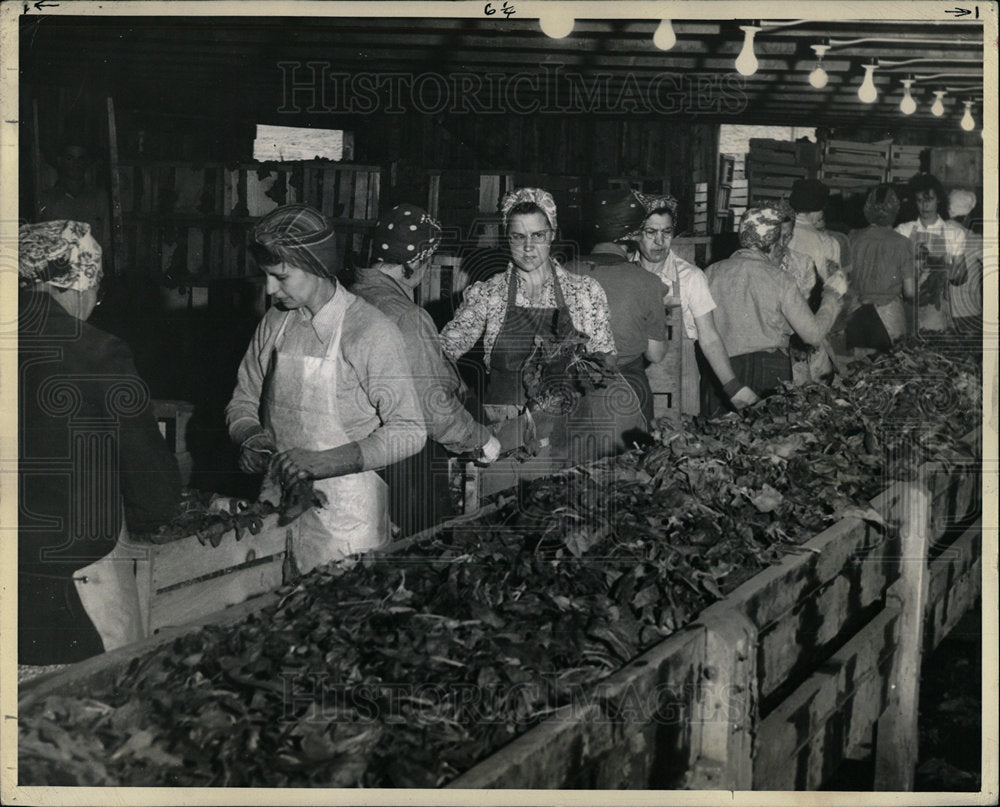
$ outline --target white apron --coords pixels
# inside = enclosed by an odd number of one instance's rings
[[[74,573],[73,582],[85,611],[99,634],[106,652],[139,640],[148,635],[149,586],[143,584],[148,582],[150,546],[130,543],[125,522],[122,517],[122,525],[116,545],[109,554]]]
[[[336,325],[325,357],[312,357],[281,350],[286,326],[294,312],[286,313],[277,335],[268,377],[265,382],[262,398],[263,423],[273,434],[279,452],[291,449],[326,450],[352,442],[342,426],[337,403],[338,374],[343,317],[354,296],[339,287],[332,301]],[[314,488],[326,495],[327,503],[323,508],[313,507],[299,517],[293,546],[299,571],[305,573],[328,562],[384,545],[389,539],[388,487],[375,471],[368,471],[329,479],[315,480]],[[260,498],[280,502],[279,484],[267,475]]]

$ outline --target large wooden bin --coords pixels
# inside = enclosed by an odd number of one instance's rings
[[[933,648],[980,595],[981,521],[969,523],[978,506],[979,464],[923,465],[917,483],[892,483],[871,505],[886,523],[901,523],[902,541],[885,539],[886,533],[859,517],[844,518],[806,542],[781,562],[762,571],[701,613],[697,621],[645,652],[591,690],[454,780],[452,788],[532,788],[777,790],[818,789],[845,757],[870,752],[875,725],[885,718],[901,673],[901,655],[913,651],[912,626],[923,632],[925,648]],[[21,686],[21,706],[52,693],[71,695],[105,683],[133,659],[203,624],[230,624],[276,601],[273,593],[176,627],[162,627],[158,635]],[[287,535],[271,526],[258,536],[276,567]],[[921,570],[922,594],[914,604],[905,589],[914,569]],[[177,543],[178,557],[161,563],[161,571],[172,567],[184,551],[198,552],[194,544]],[[193,595],[210,579],[185,581]],[[160,596],[170,595],[168,576],[161,576]],[[255,545],[245,543],[224,549],[238,554]],[[399,551],[419,538],[400,542],[387,551]],[[980,440],[978,431],[965,438],[973,445]]]

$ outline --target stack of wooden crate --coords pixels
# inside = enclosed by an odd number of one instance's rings
[[[747,160],[748,198],[749,203],[755,205],[774,203],[789,196],[795,180],[808,177],[808,169],[798,161],[796,143],[769,139],[754,138],[750,140],[750,149]]]
[[[925,148],[921,146],[911,146],[891,145],[890,156],[886,181],[891,183],[906,182],[920,171],[920,154]]]
[[[730,194],[729,205],[733,215],[734,223],[737,229],[739,222],[749,205],[749,193],[748,180],[746,176],[746,168],[745,155],[736,155],[733,169],[732,188]]]
[[[826,142],[822,163],[822,180],[832,190],[848,194],[865,192],[885,180],[889,164],[890,141],[883,141],[876,143],[864,143],[841,140],[830,140]]]
[[[693,217],[692,232],[696,235],[708,235],[708,183],[696,183],[695,188],[694,215]]]
[[[124,233],[124,265],[133,273],[203,280],[246,277],[246,241],[250,228],[257,219],[283,204],[304,203],[321,210],[347,240],[353,253],[361,253],[366,235],[373,227],[378,215],[380,176],[379,167],[321,162],[269,163],[228,166],[214,164],[133,162],[120,164],[118,172]]]

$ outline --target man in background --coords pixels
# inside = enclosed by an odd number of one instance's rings
[[[618,355],[618,368],[638,397],[642,414],[649,429],[653,420],[653,395],[645,370],[646,364],[660,362],[667,353],[665,309],[662,302],[663,288],[657,276],[629,261],[627,245],[619,241],[640,227],[645,214],[645,208],[633,192],[626,190],[611,190],[598,193],[593,201],[591,216],[592,235],[596,242],[590,255],[581,258],[567,267],[578,274],[593,277],[605,291],[609,305],[611,326]]]
[[[107,192],[89,181],[88,173],[92,167],[91,157],[86,146],[74,140],[68,140],[60,151],[56,164],[58,179],[51,188],[39,193],[38,221],[68,220],[85,222],[90,225],[91,232],[107,255],[111,245],[111,227],[109,198]]]

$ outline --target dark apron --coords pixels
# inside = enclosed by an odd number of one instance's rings
[[[619,364],[619,370],[625,380],[637,396],[639,403],[639,411],[648,429],[653,422],[653,394],[649,380],[645,370],[645,358],[641,355],[629,363]]]
[[[563,414],[536,412],[532,414],[538,440],[548,440],[547,450],[538,455],[557,463],[574,465],[614,453],[618,449],[631,447],[633,440],[639,441],[647,426],[641,410],[640,399],[620,373],[604,387],[593,390],[580,397],[571,413]],[[493,348],[489,381],[486,393],[486,403],[525,406],[525,399],[522,370],[533,349],[535,335],[552,334],[559,341],[576,333],[559,281],[553,270],[556,308],[524,308],[516,305],[516,276],[512,273],[509,285],[506,317]],[[546,375],[558,383],[558,377],[565,367],[554,366],[547,368]]]
[[[574,329],[558,280],[552,270],[556,303],[556,308],[537,308],[516,306],[516,270],[512,270],[508,287],[506,316],[493,347],[484,401],[488,405],[512,405],[522,408],[527,404],[521,372],[534,349],[535,335],[553,335],[558,339],[568,337]],[[566,416],[543,412],[532,413],[535,436],[541,445],[535,458],[558,467],[565,461]],[[505,450],[509,447],[509,443],[518,444],[523,430],[522,417],[515,423],[510,423],[503,427],[503,433],[498,435]],[[506,436],[513,429],[518,435]]]
[[[557,339],[565,338],[575,331],[562,293],[561,286],[552,270],[556,303],[556,308],[535,308],[516,306],[516,270],[513,270],[509,281],[506,316],[492,350],[489,376],[484,403],[491,405],[507,404],[522,407],[526,404],[522,375],[523,368],[534,348],[535,335],[552,335]]]

